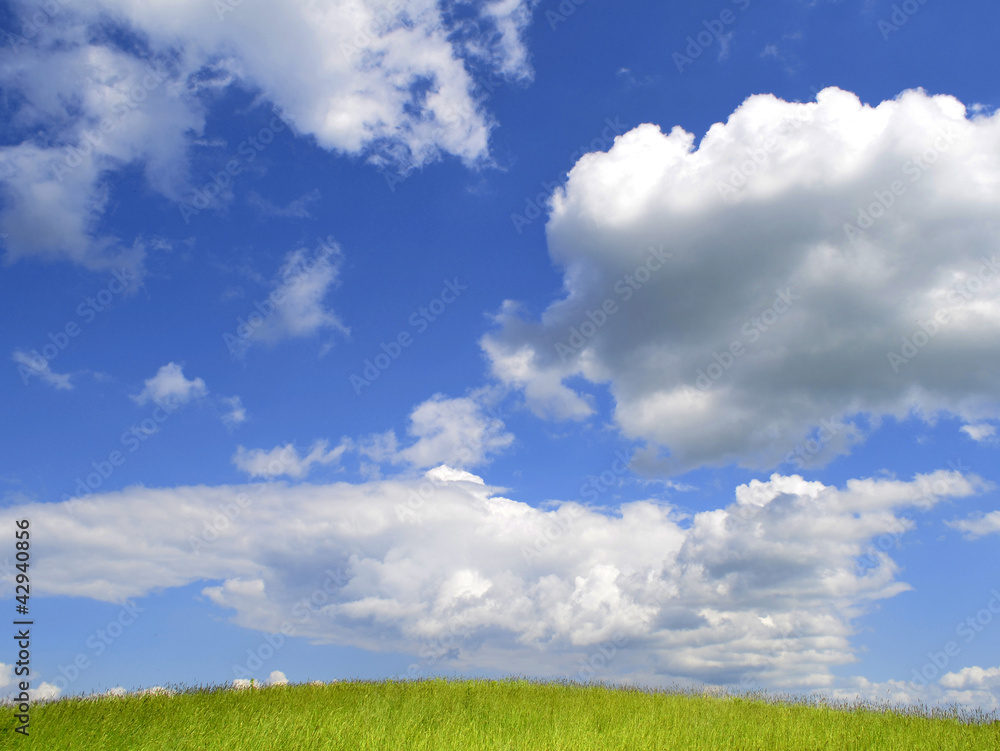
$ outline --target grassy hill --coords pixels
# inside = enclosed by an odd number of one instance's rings
[[[15,735],[14,709],[0,707],[0,748],[153,750],[210,749],[249,751],[348,749],[538,749],[628,749],[807,751],[814,749],[860,750],[1000,749],[1000,723],[989,717],[974,723],[954,717],[928,717],[905,711],[864,707],[844,708],[741,697],[720,697],[520,680],[434,680],[423,681],[347,682],[323,685],[276,686],[257,690],[192,689],[177,694],[69,699],[32,706],[29,740]]]

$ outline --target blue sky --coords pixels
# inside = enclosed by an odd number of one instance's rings
[[[0,178],[4,462],[0,472],[4,604],[14,613],[14,521],[31,521],[32,687],[40,697],[183,683],[390,676],[526,674],[655,684],[699,683],[997,708],[1000,700],[996,534],[1000,533],[997,481],[1000,147],[993,8],[972,2],[633,3],[477,2],[151,3],[107,0],[71,4],[12,2],[2,8]],[[14,690],[13,655],[0,655],[0,692]]]

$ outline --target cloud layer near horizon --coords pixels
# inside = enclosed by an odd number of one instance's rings
[[[913,524],[902,511],[929,508],[942,499],[972,496],[986,487],[978,478],[944,470],[906,482],[889,479],[850,480],[843,489],[778,475],[738,487],[732,505],[685,518],[667,503],[650,501],[630,502],[611,515],[567,501],[544,510],[505,498],[474,475],[441,467],[420,477],[353,484],[135,488],[63,502],[13,507],[0,511],[0,521],[29,516],[34,532],[33,569],[40,595],[72,595],[113,602],[204,580],[204,593],[243,626],[272,633],[290,625],[295,636],[382,651],[400,651],[447,659],[435,668],[529,670],[536,674],[575,674],[581,657],[614,640],[625,645],[604,677],[639,675],[656,680],[681,679],[733,685],[747,676],[755,684],[805,690],[832,685],[831,668],[853,661],[852,622],[871,602],[906,590],[888,553],[868,543],[882,534],[901,540]]]
[[[635,466],[655,472],[678,473],[705,465],[774,468],[786,462],[823,463],[864,438],[857,418],[955,415],[979,428],[1000,416],[1000,273],[996,252],[1000,239],[1000,115],[972,115],[957,99],[912,90],[872,108],[850,93],[830,87],[810,103],[789,103],[770,95],[751,96],[725,122],[713,125],[700,143],[678,126],[666,134],[648,123],[616,138],[611,150],[583,155],[552,199],[547,231],[550,256],[564,272],[564,295],[534,321],[509,301],[497,315],[497,329],[481,340],[497,379],[523,391],[528,406],[539,415],[557,419],[584,419],[593,413],[592,400],[573,377],[608,387],[615,400],[614,418],[623,435],[647,444]]]

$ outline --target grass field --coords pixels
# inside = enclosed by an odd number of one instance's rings
[[[1000,721],[963,722],[953,718],[931,718],[906,712],[860,708],[849,709],[737,697],[720,697],[517,680],[345,682],[325,685],[276,686],[258,690],[191,689],[177,694],[61,700],[31,707],[30,739],[14,734],[14,709],[0,708],[3,725],[0,748],[99,749],[275,751],[289,749],[573,749],[700,749],[808,751],[812,749],[929,749],[1000,749]]]

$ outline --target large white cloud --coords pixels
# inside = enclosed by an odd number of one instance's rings
[[[810,439],[815,449],[797,454],[818,462],[849,450],[863,435],[854,417],[954,414],[974,424],[1000,415],[1000,275],[996,252],[1000,238],[1000,115],[971,117],[955,98],[912,90],[872,108],[848,92],[832,88],[820,92],[815,103],[788,103],[769,95],[752,96],[700,141],[677,126],[667,134],[647,123],[617,138],[610,151],[583,155],[552,199],[547,234],[551,259],[563,269],[565,294],[534,321],[508,302],[498,315],[498,330],[482,339],[497,379],[523,390],[530,408],[542,415],[580,419],[594,411],[587,395],[575,389],[574,376],[608,386],[615,400],[614,417],[625,436],[648,443],[641,464],[673,473],[704,465],[778,466]]]
[[[981,480],[943,470],[907,482],[888,479],[851,480],[843,489],[778,475],[737,488],[733,504],[686,518],[664,502],[634,501],[610,516],[569,501],[544,510],[511,500],[470,474],[441,467],[421,477],[355,484],[134,488],[63,502],[0,509],[0,524],[29,515],[36,531],[33,564],[40,594],[83,596],[109,601],[141,596],[153,590],[209,580],[204,594],[221,607],[234,609],[237,624],[264,631],[289,630],[314,640],[449,658],[448,667],[576,675],[580,661],[604,643],[620,646],[601,677],[644,676],[646,680],[691,679],[723,684],[739,683],[747,675],[754,683],[802,689],[832,685],[832,667],[852,661],[852,621],[873,601],[906,590],[889,555],[867,544],[876,535],[902,535],[914,524],[899,514],[905,509],[928,508],[943,498],[969,496],[982,488]]]
[[[522,80],[532,75],[520,37],[530,18],[531,0],[443,3],[432,0],[312,0],[215,3],[198,0],[97,0],[41,6],[29,0],[14,0],[11,11],[24,30],[0,51],[0,82],[14,105],[10,125],[23,141],[0,149],[0,178],[3,200],[0,222],[9,259],[27,256],[69,259],[95,269],[124,261],[140,268],[144,249],[101,232],[98,226],[109,197],[109,177],[130,164],[141,166],[151,187],[176,201],[191,187],[185,152],[205,124],[202,92],[236,84],[260,93],[300,135],[315,137],[320,146],[405,171],[450,154],[471,165],[486,162],[492,120],[482,105],[483,89],[476,75]]]
[[[238,78],[261,89],[264,96],[282,110],[301,132],[314,135],[322,146],[355,155],[382,145],[385,155],[401,156],[401,147],[408,162],[419,165],[445,152],[473,161],[485,156],[490,125],[475,99],[473,79],[465,63],[478,58],[514,78],[531,75],[519,37],[528,19],[525,2],[465,3],[467,23],[460,24],[451,16],[452,4],[432,0],[300,0],[282,3],[248,0],[220,15],[214,6],[194,0],[104,0],[93,5],[111,10],[146,36],[157,49],[180,49],[200,63],[224,55]]]

